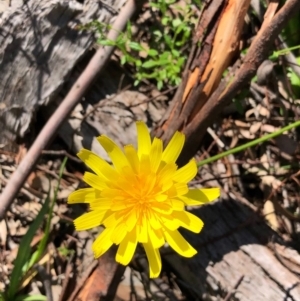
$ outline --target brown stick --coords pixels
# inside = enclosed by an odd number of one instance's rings
[[[253,41],[241,67],[236,73],[231,83],[221,82],[221,83],[216,90],[193,119],[183,130],[183,133],[187,136],[187,141],[179,161],[182,164],[195,154],[208,126],[210,126],[219,115],[222,110],[241,89],[250,82],[260,64],[267,58],[269,53],[276,38],[292,16],[300,10],[300,0],[288,0],[272,19],[267,26],[263,26],[263,27],[258,34],[257,38]]]
[[[99,48],[83,72],[76,81],[67,95],[58,108],[50,118],[40,133],[24,158],[12,176],[0,197],[0,220],[3,218],[7,209],[24,183],[30,172],[35,165],[42,151],[54,136],[60,126],[76,105],[80,100],[100,71],[111,54],[114,48],[111,46],[107,46]],[[122,9],[110,31],[107,38],[111,40],[115,40],[135,11],[136,9],[136,4],[134,0],[128,0]]]

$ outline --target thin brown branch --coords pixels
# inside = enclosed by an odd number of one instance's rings
[[[35,165],[42,151],[46,147],[49,142],[55,135],[60,126],[80,100],[103,67],[105,63],[110,56],[114,48],[111,46],[107,46],[99,48],[83,72],[76,81],[61,104],[48,121],[40,133],[24,158],[10,179],[7,185],[0,196],[0,221],[4,216],[6,211],[14,199],[17,193],[24,183],[30,172]],[[107,38],[111,40],[115,40],[135,11],[136,9],[136,4],[134,0],[128,0],[122,9],[110,31]]]

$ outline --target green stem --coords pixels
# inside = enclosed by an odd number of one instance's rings
[[[281,55],[284,55],[292,51],[293,50],[299,49],[300,47],[300,45],[296,45],[298,46],[295,46],[279,50],[280,51],[275,51],[273,52],[273,56],[277,57]]]
[[[266,135],[262,137],[242,145],[232,149],[226,151],[214,156],[201,161],[197,163],[197,166],[200,167],[206,164],[208,164],[231,154],[233,154],[254,146],[260,143],[264,142],[282,134],[285,132],[297,127],[300,126],[300,120],[299,120],[275,132]]]

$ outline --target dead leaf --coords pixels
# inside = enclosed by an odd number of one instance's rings
[[[261,128],[262,122],[257,122],[253,123],[250,127],[249,132],[252,134],[256,134],[259,130]]]
[[[261,178],[262,179],[262,183],[270,187],[271,187],[276,190],[281,186],[282,182],[274,177],[275,176],[270,175],[266,175]]]
[[[263,154],[260,159],[260,161],[265,169],[268,170],[269,170],[270,166],[269,160],[267,155],[265,154]]]
[[[24,202],[24,204],[22,206],[24,210],[34,212],[32,213],[37,214],[41,209],[42,205],[40,203],[32,201],[33,202]]]
[[[249,139],[250,140],[255,138],[255,135],[253,134],[248,130],[240,130],[240,134],[244,137],[243,138]]]
[[[268,124],[263,124],[261,128],[262,131],[268,133],[272,133],[278,129],[272,125]]]
[[[250,127],[249,123],[244,122],[240,120],[235,120],[234,123],[237,127],[247,128],[248,129]]]
[[[275,209],[272,201],[268,200],[264,203],[263,212],[265,216],[265,218],[268,222],[274,231],[277,231],[279,227],[279,225],[275,211]]]
[[[269,118],[270,116],[270,111],[268,109],[261,105],[259,105],[257,109],[259,113],[259,115],[264,117]]]
[[[17,233],[17,231],[19,227],[21,224],[20,220],[15,220],[17,221],[10,219],[8,221],[8,227],[10,236],[15,236]]]
[[[256,117],[254,118],[258,118],[257,109],[255,108],[253,108],[249,110],[247,111],[246,111],[245,115],[246,119],[248,119],[253,115]]]
[[[7,237],[7,226],[5,221],[4,219],[0,221],[0,244],[1,246],[5,246],[6,245]]]

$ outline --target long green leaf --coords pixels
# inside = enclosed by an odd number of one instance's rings
[[[21,241],[16,259],[14,263],[14,267],[11,275],[9,287],[8,286],[6,301],[15,301],[15,294],[17,293],[21,280],[23,276],[22,268],[30,258],[30,253],[31,249],[30,245],[32,240],[34,236],[41,224],[43,220],[45,215],[49,209],[49,197],[47,197],[40,211],[35,219],[30,226],[27,232],[23,237]]]
[[[54,193],[54,198],[49,209],[50,197],[50,189],[45,202],[33,223],[32,223],[27,232],[22,239],[19,248],[13,271],[12,271],[10,283],[7,292],[7,296],[6,301],[16,301],[15,296],[17,292],[20,285],[20,282],[25,273],[37,262],[44,252],[49,235],[50,229],[51,219],[55,202],[56,200],[61,178],[68,158],[65,158],[61,166],[59,176],[59,181]],[[36,252],[30,257],[30,244],[42,221],[47,212],[49,213],[45,229],[45,233],[38,247]],[[25,299],[28,300],[46,300],[44,299]]]

